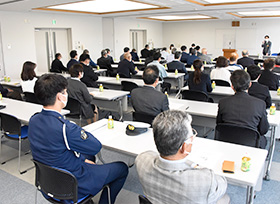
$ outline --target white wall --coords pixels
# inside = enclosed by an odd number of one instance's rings
[[[154,47],[161,47],[162,45],[162,24],[161,22],[157,22],[144,20],[133,19],[123,18],[115,18],[114,21],[115,44],[114,52],[112,53],[115,58],[119,60],[119,56],[123,53],[123,48],[127,46],[128,48],[130,43],[129,32],[130,29],[137,30],[137,29],[142,30],[146,30],[147,32],[147,42],[151,41],[154,43]],[[138,50],[138,53],[140,53],[140,50]]]
[[[20,72],[21,74],[22,65],[25,61],[30,60],[36,63],[36,54],[35,45],[34,28],[71,28],[72,32],[72,41],[73,49],[75,49],[76,42],[80,41],[84,48],[89,49],[92,59],[95,60],[100,56],[100,52],[103,46],[102,33],[102,17],[93,17],[89,15],[81,15],[53,14],[29,12],[28,13],[8,12],[0,12],[0,20],[2,36],[4,59],[6,74],[14,78],[19,78]],[[56,25],[51,24],[54,18],[56,21]],[[81,49],[77,51],[81,54]]]
[[[280,52],[280,42],[279,38],[280,28],[279,24],[280,24],[279,18],[275,19],[240,19],[240,27],[234,29],[231,25],[231,20],[222,20],[181,22],[169,22],[163,23],[163,45],[167,47],[172,43],[178,48],[184,44],[189,48],[192,43],[198,44],[201,48],[206,47],[209,54],[213,54],[213,57],[217,56],[222,55],[222,48],[228,48],[223,46],[223,38],[225,34],[231,34],[235,35],[236,44],[236,48],[240,57],[242,49],[248,49],[250,54],[258,54],[262,55],[261,43],[263,40],[265,35],[268,34],[272,43],[272,53],[276,53]]]

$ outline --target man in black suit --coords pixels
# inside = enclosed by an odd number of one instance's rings
[[[155,116],[162,112],[166,110],[169,110],[169,105],[167,96],[161,92],[156,90],[155,87],[157,86],[159,79],[159,72],[158,68],[154,65],[151,65],[146,67],[143,73],[143,78],[145,85],[142,87],[137,88],[132,90],[131,93],[131,102],[133,107],[136,112],[144,113],[150,115]]]
[[[182,52],[176,51],[174,55],[174,59],[173,61],[168,63],[167,65],[169,73],[170,72],[175,72],[176,68],[177,69],[179,73],[185,73],[184,81],[185,80],[187,81],[189,77],[188,73],[185,66],[181,61],[180,63],[181,53]]]
[[[98,88],[97,82],[96,82],[98,79],[98,75],[94,73],[93,69],[92,68],[89,64],[90,64],[90,56],[87,54],[82,54],[79,59],[79,60],[83,67],[83,78],[82,76],[81,81],[88,87],[93,87]]]
[[[262,43],[263,51],[263,55],[266,56],[270,56],[271,52],[271,48],[272,44],[270,40],[269,42],[269,36],[267,35],[266,34],[265,39]]]
[[[132,61],[132,57],[130,53],[125,53],[124,56],[124,58],[118,65],[117,73],[121,76],[119,77],[126,78],[131,78],[131,74],[135,75],[138,72],[135,69],[135,67]]]
[[[272,71],[274,68],[275,63],[273,59],[270,58],[263,61],[265,62],[263,63],[264,69],[258,81],[261,84],[268,86],[269,90],[277,90],[279,86],[279,77],[274,73]]]
[[[184,63],[187,63],[189,57],[189,53],[185,52],[187,51],[187,47],[184,45],[182,46],[181,47],[182,55],[180,61]]]
[[[108,48],[104,49],[107,51],[108,58],[110,59],[111,64],[114,64],[114,61],[112,56],[111,55],[111,50]]]
[[[53,60],[53,63],[52,61],[50,72],[61,73],[63,72],[61,71],[68,71],[68,69],[63,65],[61,61],[62,55],[60,53],[56,53],[55,56],[55,60]]]
[[[97,65],[98,63],[99,67],[103,69],[107,69],[107,75],[110,76],[114,77],[117,74],[115,74],[111,65],[111,60],[108,56],[108,54],[106,50],[102,50],[101,52],[101,56],[97,61]]]
[[[149,46],[150,45],[146,44],[144,49],[141,50],[141,58],[147,58],[151,56],[151,54],[149,50]]]
[[[251,65],[254,65],[254,61],[253,59],[248,57],[249,55],[248,50],[244,50],[242,51],[242,55],[243,57],[239,59],[238,58],[237,64],[242,65],[242,66],[244,69]]]
[[[75,50],[73,50],[70,52],[70,56],[71,58],[67,64],[67,69],[69,70],[71,66],[75,64],[79,64],[78,60],[77,62],[78,56],[77,51]]]
[[[221,99],[219,102],[219,106],[217,118],[216,123],[218,124],[222,123],[233,124],[248,127],[253,129],[259,132],[261,136],[260,141],[260,147],[265,149],[267,141],[264,134],[266,134],[269,128],[269,124],[267,119],[267,115],[265,102],[255,97],[251,96],[247,93],[248,88],[249,88],[251,83],[249,74],[243,70],[237,70],[232,73],[231,78],[232,87],[235,92],[235,95]]]
[[[259,76],[260,78],[261,71],[259,67],[255,65],[250,65],[247,69],[247,71],[249,74],[251,78],[251,82],[252,84],[249,89],[248,91],[249,95],[256,97],[266,102],[266,108],[269,108],[271,105],[271,98],[268,87],[263,85],[259,83],[258,82]]]

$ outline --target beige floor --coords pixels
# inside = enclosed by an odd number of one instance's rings
[[[18,171],[18,159],[14,159],[2,165],[0,163],[0,169],[27,182],[33,185],[34,185],[35,177],[35,168],[32,169],[25,173],[21,175]],[[138,194],[122,189],[115,203],[118,204],[135,204],[139,203],[138,200]],[[18,152],[16,149],[9,147],[5,145],[2,145],[1,162],[5,160],[7,155],[14,155],[16,156]],[[33,166],[33,164],[31,160],[31,154],[28,154],[21,157],[21,170],[23,170]],[[99,195],[98,195],[93,199],[95,203],[98,203],[99,197]]]

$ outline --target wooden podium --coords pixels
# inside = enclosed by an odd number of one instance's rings
[[[223,49],[223,54],[224,52],[223,56],[227,58],[228,59],[229,59],[231,54],[234,53],[235,53],[237,54],[237,50],[235,49]]]

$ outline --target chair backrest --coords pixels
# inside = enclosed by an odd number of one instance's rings
[[[121,88],[123,91],[127,91],[131,92],[133,89],[138,88],[138,85],[136,83],[128,81],[121,81]]]
[[[256,131],[250,128],[238,125],[228,124],[219,124],[216,126],[215,133],[215,140],[217,140],[231,143],[249,146],[254,147],[259,147],[260,145],[260,134]]]
[[[25,92],[23,93],[25,97],[25,99],[28,103],[29,102],[37,104],[40,104],[34,93],[29,92]]]
[[[69,172],[65,170],[48,166],[37,161],[33,160],[36,169],[35,182],[35,186],[39,188],[42,192],[51,197],[56,199],[67,200],[73,200],[74,203],[76,203],[78,198],[78,186],[77,181],[74,175]]]
[[[119,73],[120,78],[132,78],[130,77],[129,77],[122,73]]]
[[[5,133],[13,135],[21,135],[21,122],[15,117],[14,116],[3,113],[0,113],[1,121],[1,127],[4,132]]]
[[[145,196],[141,195],[138,196],[139,200],[139,204],[152,204]]]
[[[208,100],[208,95],[205,93],[201,91],[195,90],[184,90],[180,93],[182,94],[182,99],[191,100],[199,101],[203,101],[207,102]]]
[[[69,97],[68,96],[68,101],[66,107],[63,109],[70,110],[70,114],[68,115],[77,116],[81,115],[81,103],[77,100],[73,98]]]
[[[153,121],[155,117],[156,116],[149,115],[145,113],[137,112],[133,112],[133,121],[144,122],[150,124],[151,126]]]
[[[219,80],[213,79],[211,80],[211,84],[214,80],[215,82],[215,84],[219,86],[223,86],[230,87],[231,86],[229,82],[223,80]]]

